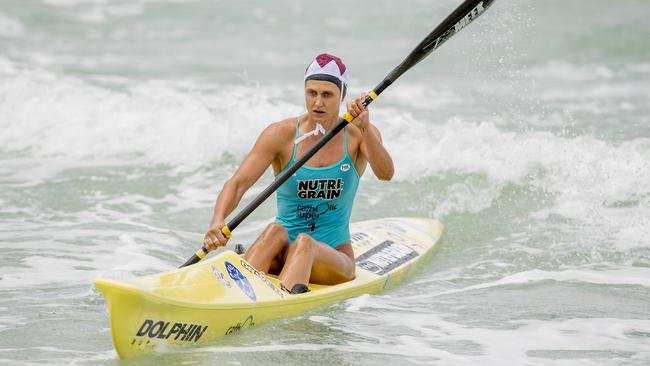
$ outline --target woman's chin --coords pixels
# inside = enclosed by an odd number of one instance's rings
[[[321,113],[311,112],[310,115],[311,118],[314,122],[323,123],[331,122],[338,119],[338,115],[332,115],[325,113]]]

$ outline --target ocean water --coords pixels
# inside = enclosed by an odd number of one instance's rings
[[[173,269],[195,252],[210,219],[215,195],[268,123],[304,112],[301,77],[311,57],[324,51],[342,56],[351,72],[351,96],[371,89],[460,2],[456,0],[347,2],[148,0],[1,0],[0,5],[0,364],[62,364],[85,365],[147,364],[322,365],[336,364],[535,365],[650,365],[650,46],[650,3],[644,0],[496,1],[491,9],[386,90],[371,108],[371,119],[379,128],[396,164],[395,180],[385,183],[365,174],[352,215],[354,220],[393,216],[437,217],[447,227],[438,253],[416,274],[397,289],[338,302],[199,347],[119,362],[111,344],[106,303],[90,283],[94,277],[126,278]],[[276,212],[272,198],[252,214],[237,230],[234,241],[248,244]],[[243,200],[247,203],[273,179],[269,171]]]

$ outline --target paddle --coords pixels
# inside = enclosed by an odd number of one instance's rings
[[[464,27],[478,17],[492,4],[495,0],[466,0],[459,6],[428,35],[414,49],[402,62],[388,74],[380,84],[368,93],[364,101],[365,106],[369,105],[374,100],[389,86],[404,73],[418,63]],[[281,174],[262,192],[221,229],[222,233],[229,239],[232,231],[249,215],[315,154],[319,150],[349,123],[355,118],[347,112],[331,130],[298,160]],[[183,264],[180,268],[196,263],[203,259],[209,251],[205,247],[201,247],[192,257]]]

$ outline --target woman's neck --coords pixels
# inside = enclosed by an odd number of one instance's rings
[[[319,119],[319,122],[314,121],[308,113],[305,118],[301,119],[301,126],[304,126],[309,132],[317,127],[317,123],[320,123],[325,130],[328,131],[333,128],[338,120],[338,116],[331,119],[323,120],[325,119]]]

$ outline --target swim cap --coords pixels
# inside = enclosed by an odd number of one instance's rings
[[[344,99],[347,87],[348,75],[346,67],[340,58],[326,53],[318,54],[305,71],[305,82],[309,80],[319,80],[332,82],[340,89],[342,97]]]

